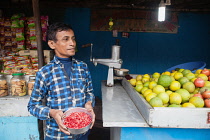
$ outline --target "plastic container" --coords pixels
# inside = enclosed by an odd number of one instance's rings
[[[29,77],[28,86],[28,95],[31,95],[34,85],[35,81],[35,76],[31,76]]]
[[[65,113],[64,111],[64,116],[62,120],[64,123],[64,118],[70,115],[71,113],[76,112],[84,112],[89,115],[90,115],[92,121],[92,116],[90,112],[87,111],[87,109],[79,107],[74,107],[76,108],[72,108],[68,109]],[[69,128],[67,127],[71,134],[80,134],[84,133],[88,131],[92,123],[90,123],[90,124],[82,128],[78,129]]]
[[[26,81],[24,77],[23,78],[24,74],[25,73],[14,73],[13,72],[12,77],[10,81],[11,91],[11,95],[14,96],[22,96],[26,95]]]
[[[204,69],[206,65],[206,63],[201,61],[197,61],[193,62],[190,62],[177,65],[170,68],[165,71],[167,71],[171,72],[171,71],[176,69],[177,68],[184,69],[188,69],[192,71],[193,72],[194,72],[198,69]]]
[[[8,95],[8,84],[6,78],[4,74],[0,74],[0,97],[3,97]]]

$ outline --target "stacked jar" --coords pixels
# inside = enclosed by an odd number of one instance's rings
[[[26,80],[24,78],[24,73],[13,73],[12,76],[10,83],[11,87],[11,95],[14,96],[22,96],[26,95]]]
[[[34,85],[35,81],[35,76],[31,76],[29,77],[28,86],[28,95],[31,95]]]
[[[6,96],[10,93],[8,91],[8,86],[6,78],[4,75],[5,74],[0,74],[0,97]]]

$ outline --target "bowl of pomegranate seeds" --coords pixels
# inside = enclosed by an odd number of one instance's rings
[[[63,124],[67,127],[71,134],[80,134],[84,133],[89,130],[90,127],[92,123],[92,117],[91,113],[87,111],[87,109],[81,107],[77,107],[73,108],[73,107],[69,109],[65,112],[64,111],[64,116],[62,118]]]

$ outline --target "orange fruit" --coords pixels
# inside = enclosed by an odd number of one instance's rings
[[[190,73],[188,73],[184,76],[186,77],[190,80],[194,78],[195,78],[195,73],[194,75],[191,71]]]
[[[161,92],[163,93],[160,93],[156,96],[158,97],[162,100],[163,104],[167,104],[169,101],[169,95],[165,92]]]
[[[143,85],[141,84],[139,84],[135,86],[135,90],[140,93],[143,87]]]
[[[149,104],[153,107],[162,107],[163,105],[163,104],[162,100],[158,97],[152,97],[154,98],[150,99]]]
[[[143,87],[141,90],[142,95],[148,88],[149,87]]]
[[[138,80],[136,81],[136,85],[141,84],[143,84],[142,81]]]
[[[189,79],[185,77],[183,77],[178,80],[180,83],[182,85],[187,82],[189,82]]]
[[[181,104],[182,100],[182,98],[180,94],[175,92],[173,94],[172,92],[169,96],[169,100],[170,104],[179,104],[177,105]]]
[[[192,94],[197,94],[199,92],[200,88],[195,88],[195,89]]]
[[[143,77],[141,81],[143,82],[141,83],[144,83],[150,81],[150,78],[147,77]]]
[[[180,72],[178,72],[174,74],[174,79],[177,80],[178,80],[183,77],[183,74]]]
[[[162,73],[162,75],[166,75],[170,76],[172,74],[168,71],[166,71]]]
[[[157,82],[153,81],[150,82],[148,87],[150,88],[148,89],[153,89],[157,84]]]
[[[171,104],[167,107],[181,107],[181,105],[173,104]]]
[[[191,103],[185,103],[181,105],[183,106],[181,107],[186,107],[195,108],[195,106]]]
[[[167,75],[161,75],[159,78],[157,84],[159,85],[163,85],[161,86],[166,87],[170,86],[170,85],[172,81],[172,80],[171,76]]]
[[[152,90],[150,89],[146,89],[143,94],[144,98],[145,97],[150,93],[152,93]]]
[[[169,95],[172,93],[174,93],[170,90],[168,90],[165,92]]]
[[[155,85],[157,86],[154,86],[152,90],[153,90],[154,93],[158,94],[162,92],[165,92],[165,88],[164,87],[160,85]]]
[[[192,78],[190,81],[194,83],[194,81],[198,78]]]
[[[193,93],[195,89],[195,86],[193,82],[187,82],[182,85],[183,89],[185,89],[189,91],[191,93]]]
[[[188,69],[184,69],[182,72],[183,76],[184,76],[189,73],[192,72]]]
[[[150,82],[148,81],[143,84],[144,87],[148,87]]]
[[[202,98],[194,96],[195,97],[191,97],[189,101],[191,103],[195,106],[195,107],[200,108],[204,107],[204,100]]]
[[[130,79],[130,81],[129,81],[132,86],[135,86],[136,85],[136,81],[138,80],[135,79]]]
[[[150,75],[149,74],[145,74],[144,73],[143,78],[150,78]]]
[[[173,76],[173,78],[176,72],[177,74],[177,71],[173,71],[175,72],[172,72],[170,76]]]
[[[160,77],[160,73],[156,72],[154,74],[153,72],[152,78],[159,78]]]
[[[210,81],[205,81],[204,87],[210,87]]]
[[[196,74],[200,74],[202,70],[203,69],[197,69],[195,73]]]
[[[170,88],[171,91],[175,91],[181,88],[181,84],[177,81],[172,81],[169,88]]]
[[[143,76],[141,75],[137,75],[136,78],[137,82],[138,80],[141,81]]]
[[[198,74],[197,79],[199,77],[206,81],[208,80],[208,77],[204,74]]]
[[[178,72],[183,72],[185,70],[183,69],[179,69]]]
[[[176,90],[176,93],[180,94],[182,98],[182,103],[188,102],[190,97],[190,93],[185,89],[180,89]]]
[[[158,95],[152,92],[147,95],[146,96],[146,101],[148,102],[153,98],[157,96]]]

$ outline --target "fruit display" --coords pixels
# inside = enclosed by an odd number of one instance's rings
[[[130,75],[128,79],[127,79],[134,89],[153,107],[181,107],[200,108],[207,107],[205,108],[210,108],[210,70],[206,68],[202,69],[197,69],[194,73],[190,70],[186,69],[177,69],[170,72],[168,71],[161,73],[156,72],[152,74],[148,74],[136,75],[136,77],[131,77]]]

